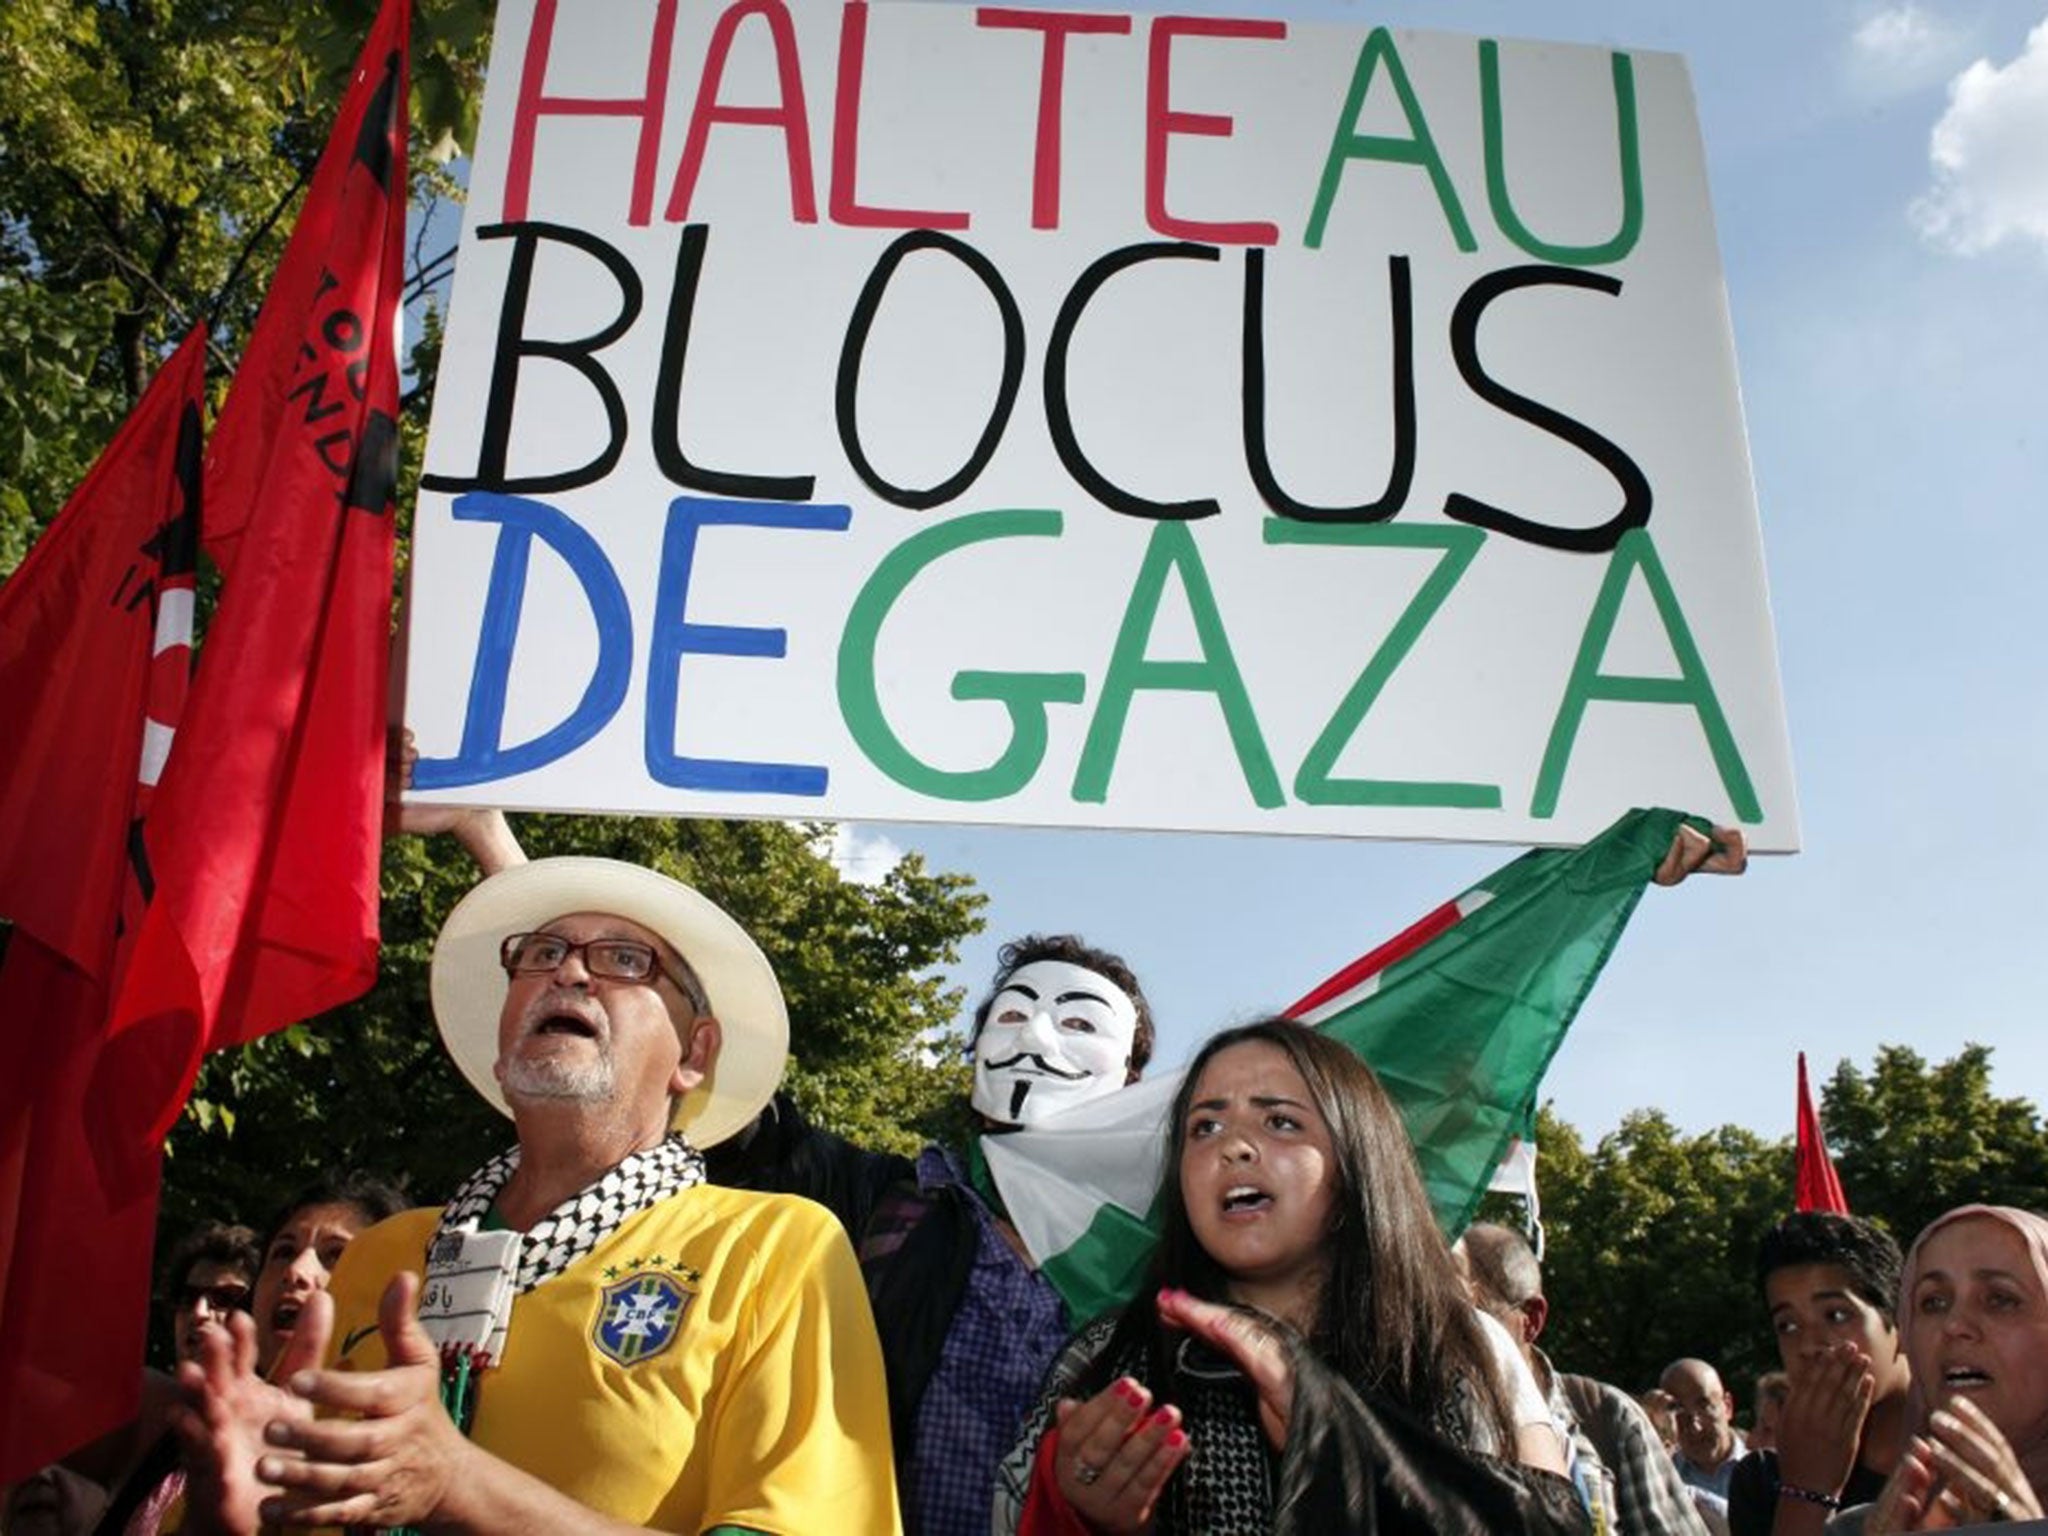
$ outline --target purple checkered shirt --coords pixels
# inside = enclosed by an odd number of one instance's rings
[[[938,1361],[922,1396],[915,1433],[915,1467],[904,1491],[906,1528],[914,1536],[985,1536],[989,1530],[996,1466],[1016,1443],[1026,1414],[1035,1402],[1047,1369],[1071,1332],[1063,1303],[1051,1285],[1009,1244],[990,1211],[971,1186],[965,1165],[948,1150],[927,1146],[916,1165],[921,1190],[957,1187],[973,1213],[978,1231],[973,1266]]]

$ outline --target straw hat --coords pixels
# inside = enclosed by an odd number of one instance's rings
[[[750,1123],[771,1098],[781,1079],[788,1053],[787,1009],[773,970],[756,944],[725,911],[688,885],[638,865],[596,857],[553,857],[509,867],[479,883],[451,912],[437,940],[431,966],[431,1001],[442,1038],[456,1065],[476,1090],[503,1114],[512,1113],[495,1076],[500,1015],[509,984],[499,956],[502,939],[573,913],[598,913],[626,919],[660,936],[693,969],[722,1028],[722,1043],[709,1077],[679,1101],[672,1121],[699,1149],[716,1145]]]

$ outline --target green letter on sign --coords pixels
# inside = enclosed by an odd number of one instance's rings
[[[1587,705],[1591,700],[1688,705],[1697,713],[1720,777],[1738,818],[1747,824],[1762,821],[1761,807],[1700,655],[1647,531],[1633,528],[1621,535],[1596,600],[1543,759],[1529,814],[1543,819],[1555,814],[1561,782]],[[1598,671],[1633,570],[1640,568],[1680,670],[1677,679],[1605,675]]]
[[[1444,552],[1394,626],[1367,663],[1303,759],[1294,784],[1295,795],[1304,804],[1458,807],[1468,809],[1500,809],[1501,795],[1498,785],[1452,781],[1438,782],[1331,777],[1331,771],[1387,683],[1485,543],[1485,531],[1461,526],[1305,523],[1288,519],[1268,519],[1263,528],[1265,543],[1330,544],[1388,548],[1434,548]]]
[[[1341,119],[1328,154],[1304,241],[1309,248],[1319,248],[1341,176],[1349,160],[1363,158],[1422,166],[1427,170],[1458,249],[1470,253],[1478,248],[1388,30],[1374,28],[1360,52]],[[1359,134],[1356,129],[1374,73],[1382,62],[1413,136],[1407,139]]]
[[[850,608],[839,651],[837,687],[842,714],[854,739],[875,766],[904,787],[931,797],[961,801],[985,801],[1008,797],[1027,785],[1041,763],[1048,743],[1047,705],[1082,702],[1087,682],[1081,673],[1003,673],[963,671],[955,676],[951,692],[957,700],[993,700],[1007,707],[1012,725],[1010,742],[995,762],[979,770],[948,771],[924,763],[904,746],[884,717],[875,680],[875,650],[880,628],[902,592],[926,567],[962,546],[993,539],[1025,536],[1058,537],[1063,523],[1058,510],[1001,510],[963,516],[911,536],[881,561]]]
[[[1480,42],[1482,109],[1488,191],[1495,222],[1515,244],[1540,260],[1559,265],[1602,265],[1620,261],[1630,252],[1640,236],[1643,219],[1643,197],[1632,64],[1626,53],[1614,52],[1612,62],[1622,199],[1621,224],[1613,238],[1601,244],[1581,246],[1552,245],[1536,237],[1518,218],[1507,189],[1498,48],[1496,41]]]
[[[1285,798],[1232,652],[1190,526],[1182,521],[1162,521],[1156,526],[1134,585],[1076,773],[1071,795],[1077,801],[1103,803],[1134,693],[1140,689],[1215,693],[1254,802],[1263,808],[1279,807]],[[1188,601],[1202,655],[1200,661],[1151,661],[1144,655],[1170,569],[1177,571]]]

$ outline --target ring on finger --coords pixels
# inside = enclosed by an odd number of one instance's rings
[[[1092,1485],[1098,1480],[1101,1474],[1100,1468],[1078,1461],[1075,1466],[1075,1474],[1078,1481],[1085,1486]]]
[[[2002,1520],[2009,1519],[2012,1501],[2011,1493],[2006,1489],[1999,1488],[1993,1501],[1993,1505],[1998,1518]]]

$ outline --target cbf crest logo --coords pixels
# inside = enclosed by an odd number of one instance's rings
[[[644,1270],[603,1288],[592,1336],[598,1351],[619,1364],[630,1367],[662,1353],[673,1340],[693,1296],[673,1275]]]

